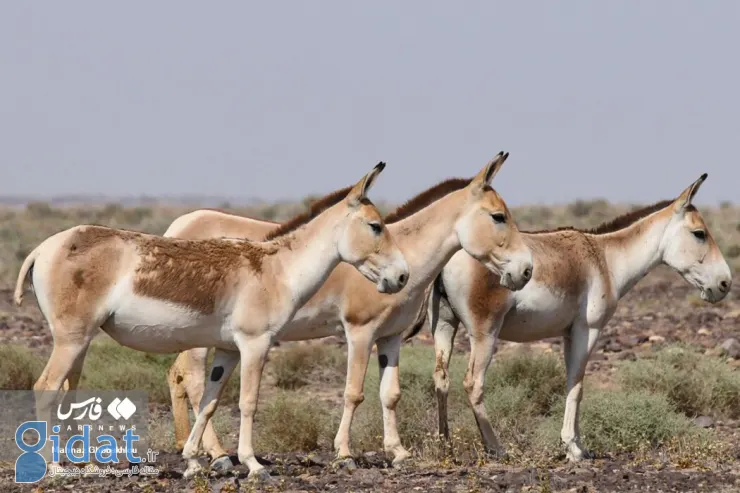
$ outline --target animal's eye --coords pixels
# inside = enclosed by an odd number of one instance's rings
[[[493,213],[495,214],[491,214],[491,216],[494,222],[498,224],[502,224],[506,222],[506,218],[505,214],[501,213]]]
[[[696,230],[691,233],[699,240],[704,241],[706,238],[706,234],[704,230]]]
[[[369,225],[373,231],[374,234],[379,235],[382,231],[382,226],[378,223],[369,223]]]

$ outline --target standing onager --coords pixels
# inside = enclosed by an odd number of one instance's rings
[[[508,156],[501,153],[473,179],[445,181],[416,196],[385,219],[388,227],[409,263],[411,277],[405,289],[392,296],[381,296],[356,281],[357,274],[339,265],[318,293],[302,307],[280,336],[280,340],[307,340],[337,334],[344,330],[349,350],[344,412],[335,441],[338,457],[351,462],[350,429],[355,409],[363,400],[363,384],[373,343],[377,343],[380,372],[380,393],[384,419],[384,449],[394,456],[394,463],[400,463],[409,456],[398,437],[395,408],[400,397],[398,362],[402,333],[414,325],[419,329],[426,313],[425,304],[431,282],[453,254],[463,248],[493,271],[501,274],[501,283],[512,289],[521,289],[532,275],[532,259],[503,200],[488,184]],[[180,447],[189,430],[187,396],[196,411],[204,385],[207,347],[184,352],[178,356],[169,373],[177,442]],[[176,220],[166,234],[193,237],[224,234],[257,238],[274,228],[275,224],[211,211],[196,211]],[[214,461],[211,467],[224,469],[232,465],[210,426],[204,436],[205,448]]]
[[[50,359],[33,389],[58,392],[68,377],[70,390],[76,388],[87,347],[99,327],[124,346],[147,352],[174,352],[202,346],[217,347],[212,368],[195,426],[182,454],[189,464],[185,475],[192,475],[200,469],[196,458],[204,427],[215,411],[224,384],[241,358],[241,382],[240,397],[241,423],[238,457],[250,469],[250,476],[266,474],[254,455],[252,444],[252,427],[263,366],[270,346],[301,305],[315,293],[341,261],[352,265],[383,292],[398,292],[408,281],[408,265],[375,207],[365,195],[384,163],[380,163],[348,192],[330,195],[323,200],[329,206],[312,220],[308,214],[284,225],[265,242],[232,239],[182,240],[94,226],[78,226],[52,236],[35,249],[24,262],[17,283],[16,302],[20,304],[24,278],[32,266],[32,279],[38,302],[54,336],[54,347]],[[44,416],[51,410],[41,404],[40,409]]]
[[[440,434],[449,439],[446,405],[449,385],[448,369],[454,338],[460,322],[468,329],[471,352],[464,385],[485,446],[492,452],[502,452],[483,405],[483,389],[485,373],[492,359],[496,339],[519,342],[528,342],[550,337],[563,336],[568,391],[561,437],[570,460],[578,460],[588,454],[580,445],[578,415],[586,364],[601,331],[615,311],[619,299],[653,268],[661,263],[666,264],[681,274],[686,281],[700,289],[702,298],[713,303],[722,300],[731,288],[731,272],[701,216],[691,202],[699,187],[706,178],[705,173],[675,200],[664,201],[624,215],[589,231],[567,228],[523,234],[534,255],[535,265],[533,278],[524,289],[514,292],[496,287],[496,278],[463,252],[452,257],[435,283],[429,304],[429,323],[434,336],[437,363],[434,374],[438,404]]]

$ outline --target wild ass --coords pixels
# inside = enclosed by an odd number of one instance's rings
[[[338,266],[318,293],[302,307],[281,335],[279,340],[308,340],[345,332],[349,353],[343,417],[334,442],[338,457],[351,464],[350,429],[355,410],[364,399],[363,384],[373,343],[377,343],[377,354],[380,370],[380,392],[384,421],[384,449],[394,457],[397,465],[409,456],[398,437],[395,408],[400,398],[399,373],[399,354],[403,331],[414,325],[419,329],[426,315],[425,303],[431,283],[451,256],[462,248],[485,268],[498,273],[500,283],[510,289],[521,289],[532,275],[532,259],[529,250],[523,244],[513,219],[503,200],[488,184],[509,155],[500,153],[473,178],[448,180],[426,190],[386,217],[386,223],[408,262],[411,276],[405,288],[393,296],[380,296],[358,283],[353,270]],[[172,397],[177,441],[181,445],[189,429],[187,397],[196,411],[204,385],[207,347],[181,353],[171,368],[168,377]],[[203,235],[227,235],[260,238],[276,224],[212,211],[196,211],[174,221],[166,234],[199,238]],[[209,426],[204,437],[205,448],[213,460],[212,468],[227,469],[232,463]]]
[[[448,439],[447,400],[449,385],[448,369],[455,335],[461,322],[467,328],[471,349],[464,385],[485,446],[494,453],[503,453],[483,405],[483,389],[486,370],[491,362],[497,338],[517,342],[527,342],[563,335],[567,382],[567,397],[561,438],[567,449],[567,458],[576,462],[589,454],[581,447],[578,420],[586,364],[602,330],[614,312],[620,298],[658,264],[666,264],[681,274],[685,280],[699,289],[704,300],[714,303],[723,299],[731,288],[731,272],[700,214],[690,202],[708,175],[704,174],[675,200],[663,201],[619,217],[592,230],[584,231],[568,228],[523,234],[535,258],[533,278],[524,289],[514,292],[497,287],[496,277],[463,252],[454,255],[435,282],[429,303],[429,322],[435,340],[436,363],[434,378],[438,401],[439,433]]]
[[[94,226],[78,226],[49,237],[28,256],[21,269],[16,288],[16,303],[21,304],[24,278],[32,267],[32,280],[38,302],[54,336],[53,352],[34,389],[58,392],[68,377],[70,390],[76,389],[88,345],[99,327],[121,344],[145,352],[174,352],[202,346],[216,346],[210,377],[201,401],[196,423],[182,453],[188,462],[187,477],[200,470],[196,456],[200,447],[203,429],[215,411],[225,382],[241,358],[239,461],[248,466],[251,476],[264,476],[266,472],[253,455],[252,430],[262,371],[268,350],[300,306],[317,291],[337,264],[344,262],[361,272],[357,283],[369,285],[362,276],[375,283],[379,292],[395,293],[404,287],[409,276],[408,264],[384,224],[379,212],[365,194],[385,165],[381,163],[350,189],[323,198],[324,211],[312,218],[309,214],[300,216],[275,231],[268,240],[260,242],[237,239],[183,240]],[[42,404],[40,412],[49,413]]]

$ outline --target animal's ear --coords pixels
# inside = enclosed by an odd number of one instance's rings
[[[701,185],[706,179],[708,175],[704,172],[698,179],[682,192],[678,198],[674,202],[674,211],[678,213],[678,212],[682,212],[691,204],[694,197],[698,191]]]
[[[374,182],[377,176],[381,173],[387,164],[384,162],[380,162],[353,187],[347,196],[347,201],[353,206],[359,205],[366,197],[367,192]]]
[[[471,182],[471,187],[475,190],[482,190],[487,185],[489,185],[494,176],[497,174],[501,167],[508,157],[510,153],[501,151],[490,161],[486,165],[475,177]]]

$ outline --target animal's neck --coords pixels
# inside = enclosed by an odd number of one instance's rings
[[[646,217],[623,229],[613,233],[596,236],[603,246],[608,267],[617,294],[620,298],[651,270],[662,262],[663,254],[663,247],[662,243],[663,235],[670,219],[666,214],[665,209]]]
[[[283,277],[282,283],[288,290],[295,306],[299,307],[315,294],[341,260],[338,252],[336,239],[337,229],[334,225],[337,221],[337,214],[330,209],[303,226],[292,232],[263,244],[279,246],[279,250],[270,260],[278,265]]]
[[[461,192],[452,192],[434,202],[420,211],[398,222],[387,225],[389,229],[406,259],[411,275],[405,292],[421,287],[425,288],[436,277],[447,262],[462,247],[454,227],[459,218],[464,199]]]

